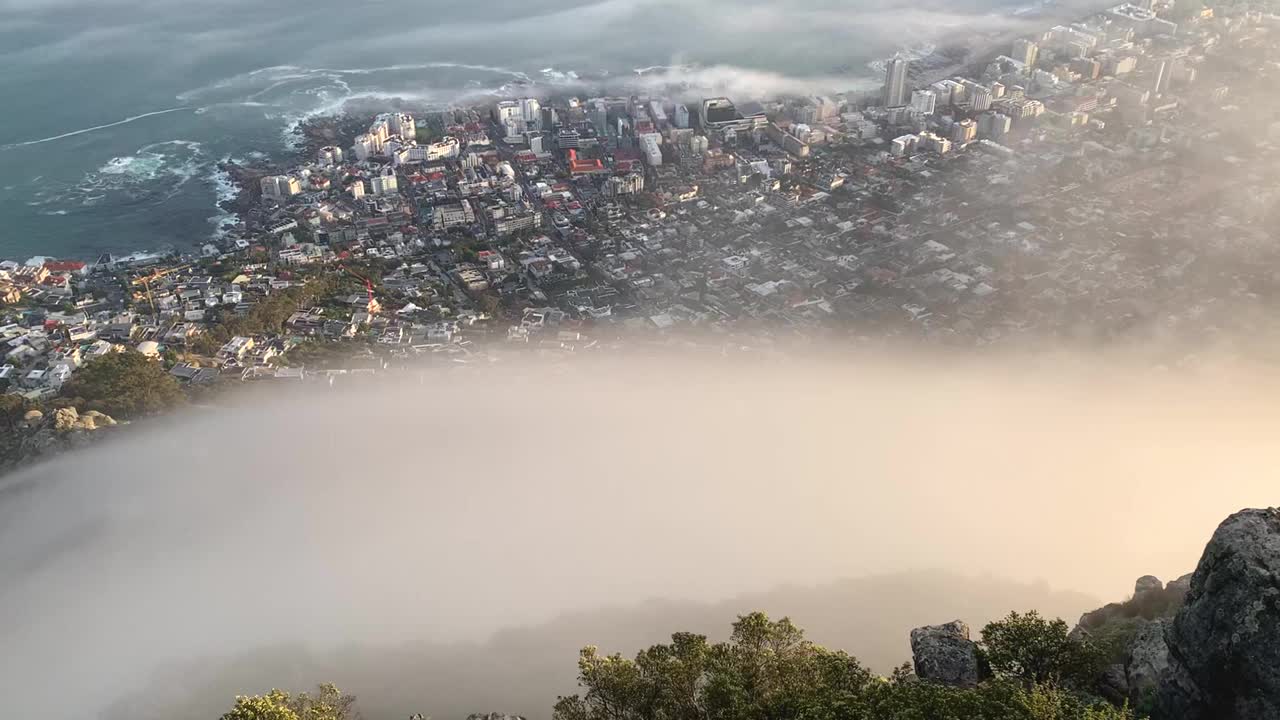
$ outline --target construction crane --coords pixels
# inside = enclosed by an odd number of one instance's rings
[[[374,290],[372,282],[366,277],[359,274],[345,266],[339,266],[342,270],[363,282],[366,288],[368,298],[367,309],[370,315],[376,314],[381,309],[374,296]]]
[[[188,264],[164,269],[158,269],[148,275],[141,276],[134,279],[130,282],[134,286],[142,286],[145,290],[146,296],[151,309],[153,320],[157,318],[157,313],[154,303],[151,287],[151,283],[171,274],[191,267],[191,265]]]

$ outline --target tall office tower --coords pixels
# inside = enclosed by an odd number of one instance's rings
[[[541,121],[541,106],[539,100],[535,98],[525,98],[520,101],[522,118],[527,123],[531,123],[535,125],[535,129],[540,129]]]
[[[1018,39],[1013,43],[1012,52],[1012,58],[1021,62],[1029,67],[1034,66],[1038,58],[1038,45],[1033,41],[1022,39]]]
[[[900,107],[906,105],[909,97],[908,93],[907,76],[909,61],[896,55],[886,63],[886,77],[884,89],[884,103],[886,107]]]
[[[597,136],[602,137],[607,137],[608,127],[608,110],[607,105],[603,99],[595,99],[590,102],[588,116],[590,122],[596,131]]]
[[[674,123],[676,127],[682,129],[690,127],[690,114],[687,106],[682,103],[677,103],[674,112]]]

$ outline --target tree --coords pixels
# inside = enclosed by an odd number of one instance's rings
[[[285,691],[274,689],[265,695],[236,697],[235,708],[221,716],[221,720],[359,720],[359,713],[354,709],[355,697],[342,694],[337,687],[331,684],[321,684],[314,694],[301,693],[294,697]]]
[[[176,380],[165,371],[160,363],[135,352],[109,354],[92,360],[73,375],[63,388],[63,396],[84,399],[88,409],[98,410],[114,417],[126,419],[162,412],[183,403],[185,398]]]
[[[1106,662],[1106,652],[1087,639],[1075,640],[1070,638],[1067,624],[1062,619],[1046,620],[1033,611],[1023,614],[1012,612],[1004,619],[990,623],[982,629],[983,648],[992,669],[998,676],[1017,679],[1028,684],[1060,684],[1079,689],[1090,688],[1103,670]]]
[[[651,647],[629,660],[619,655],[600,656],[594,646],[583,649],[579,661],[579,682],[586,694],[561,698],[555,708],[556,720],[646,720],[653,717],[674,720],[771,720],[804,717],[819,710],[854,702],[873,676],[853,658],[842,652],[833,652],[812,644],[788,618],[773,622],[762,612],[739,617],[728,643],[708,644],[705,636],[688,633],[673,634],[671,643]]]
[[[220,720],[300,720],[298,715],[289,706],[289,694],[282,691],[273,689],[269,694],[260,696],[240,696],[236,698],[235,707],[230,711],[222,715]]]
[[[0,421],[6,429],[12,431],[28,410],[28,401],[20,395],[12,394],[0,395]]]
[[[957,688],[917,680],[905,665],[888,678],[874,676],[849,654],[824,648],[806,640],[802,630],[785,618],[774,622],[761,612],[739,617],[728,642],[709,644],[704,636],[677,632],[669,644],[656,645],[638,653],[633,661],[616,654],[603,657],[595,647],[584,648],[579,657],[579,683],[585,692],[558,700],[553,714],[554,720],[1135,720],[1130,709],[1113,707],[1086,692],[1052,683],[1025,682],[1014,673],[987,681],[974,688]],[[1057,638],[1057,627],[1028,612],[993,624],[993,638],[1007,630],[1035,630],[1059,656],[1072,653],[1047,640]]]
[[[290,703],[290,707],[295,711],[301,720],[357,720],[360,714],[354,710],[355,696],[345,695],[334,684],[320,684],[314,694],[301,693]]]

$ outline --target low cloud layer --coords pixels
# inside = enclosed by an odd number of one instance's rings
[[[842,355],[823,361],[734,362],[684,356],[422,372],[362,387],[264,399],[245,407],[190,412],[181,420],[132,429],[112,442],[5,479],[0,501],[0,692],[17,717],[86,718],[167,664],[291,642],[317,648],[482,640],[497,629],[541,622],[565,613],[658,598],[707,602],[788,583],[813,584],[850,576],[931,568],[1033,581],[1118,599],[1143,572],[1173,577],[1191,569],[1216,522],[1240,507],[1272,503],[1277,387],[1267,374],[1239,368],[1165,374],[1127,363],[1073,359],[887,361]],[[53,686],[63,701],[54,712],[46,701]]]

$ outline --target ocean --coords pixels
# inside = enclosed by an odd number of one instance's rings
[[[879,82],[869,62],[898,49],[1010,20],[985,5],[894,6],[871,0],[814,0],[800,7],[763,0],[529,0],[478,4],[443,0],[278,0],[272,3],[229,0],[0,0],[0,248],[0,258],[22,259],[35,255],[92,259],[105,252],[197,247],[218,233],[228,220],[216,203],[234,190],[216,168],[221,159],[290,159],[299,121],[356,107],[371,112],[401,103],[430,107],[516,94],[568,91],[585,81],[668,86],[735,97],[858,89]]]

